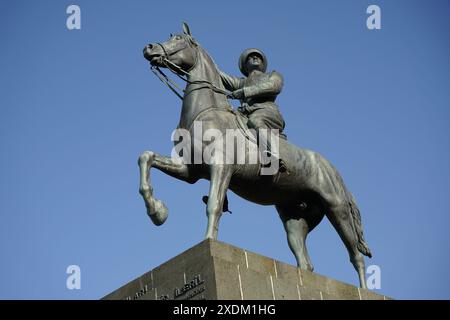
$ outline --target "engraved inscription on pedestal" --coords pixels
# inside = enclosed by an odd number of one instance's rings
[[[150,291],[148,285],[146,284],[143,289],[140,290],[133,295],[132,296],[128,296],[124,299],[127,300],[137,300],[141,298],[145,295]]]
[[[195,298],[198,299],[205,299],[203,294],[202,294],[205,290],[204,280],[202,280],[201,275],[196,275],[190,282],[186,283],[183,287],[174,289],[174,299],[185,300],[191,300]],[[200,295],[200,297],[196,296]]]

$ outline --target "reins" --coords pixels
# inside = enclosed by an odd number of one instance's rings
[[[217,93],[222,94],[226,96],[230,96],[231,92],[222,89],[216,86],[211,82],[207,80],[202,79],[188,80],[188,77],[193,77],[189,71],[197,64],[198,60],[198,51],[197,54],[196,60],[193,66],[187,71],[183,70],[181,67],[169,60],[169,55],[163,45],[159,43],[156,43],[163,49],[164,55],[161,59],[162,64],[173,73],[177,76],[183,81],[190,85],[201,84],[205,84],[206,86],[202,88],[208,88]],[[181,88],[172,80],[157,66],[151,65],[152,72],[156,75],[158,79],[166,85],[170,90],[182,100],[183,100],[183,96],[180,94],[182,93],[185,95],[191,93]],[[182,49],[169,53],[171,54],[175,53],[183,49]],[[182,73],[185,77],[181,76]],[[193,90],[197,90],[201,88],[199,88]]]

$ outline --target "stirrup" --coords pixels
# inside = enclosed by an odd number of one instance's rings
[[[279,172],[284,173],[284,172],[288,172],[286,163],[280,158],[279,161]]]
[[[287,166],[284,160],[275,155],[269,150],[265,150],[261,152],[265,155],[265,156],[269,158],[273,157],[278,160],[279,164],[279,167],[278,172],[282,173],[287,172],[288,172],[287,167]],[[270,162],[266,164],[262,164],[262,167],[269,167]]]
[[[287,166],[284,161],[285,160],[279,159],[278,158],[279,164],[278,169],[278,173],[283,173],[290,174],[290,173],[287,168]],[[268,164],[261,164],[258,175],[264,176],[266,175],[262,175],[261,172],[262,168],[266,168],[270,167],[270,163]]]

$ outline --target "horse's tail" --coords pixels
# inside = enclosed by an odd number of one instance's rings
[[[371,258],[372,256],[371,252],[364,238],[360,212],[353,196],[348,190],[347,192],[347,199],[350,213],[350,217],[353,222],[354,229],[357,236],[358,241],[357,246],[358,250],[363,254]]]

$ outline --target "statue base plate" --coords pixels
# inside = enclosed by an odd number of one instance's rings
[[[102,298],[112,300],[230,300],[354,300],[381,300],[390,299],[385,296],[316,274],[279,261],[256,254],[222,242],[208,239],[203,241],[156,268],[146,273]]]

